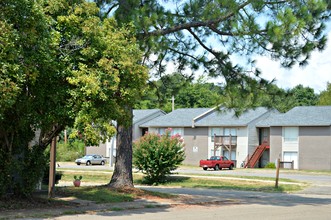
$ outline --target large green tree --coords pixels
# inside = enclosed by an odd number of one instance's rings
[[[255,104],[257,91],[268,91],[269,82],[261,78],[259,70],[254,67],[254,60],[251,59],[252,55],[263,55],[279,61],[285,67],[291,67],[296,64],[303,65],[307,64],[311,52],[315,50],[322,50],[325,46],[326,38],[323,32],[326,22],[330,15],[329,7],[324,0],[293,0],[289,1],[267,0],[208,0],[204,1],[198,0],[94,0],[102,9],[101,17],[105,18],[113,15],[122,26],[132,22],[136,29],[136,35],[141,47],[145,51],[144,63],[149,65],[151,74],[160,75],[167,70],[167,64],[171,61],[179,73],[187,71],[195,72],[202,66],[207,75],[223,77],[225,89],[233,94],[240,94],[236,99],[231,99],[226,103],[229,107],[234,108],[239,112],[245,107]],[[245,65],[241,65],[236,56],[243,60]]]
[[[328,81],[326,90],[322,91],[320,94],[319,100],[318,101],[318,105],[331,105],[331,82],[330,84]]]
[[[172,109],[172,107],[177,108],[185,108],[208,107],[216,106],[219,102],[223,93],[222,87],[218,86],[213,83],[209,83],[203,76],[194,81],[180,74],[176,73],[174,74],[168,74],[163,76],[159,79],[148,83],[148,88],[146,89],[141,101],[135,105],[135,108],[145,109],[152,108],[159,108],[169,113]],[[172,97],[174,97],[174,106],[172,106]]]
[[[33,189],[41,174],[45,161],[42,155],[46,148],[65,126],[75,126],[86,142],[95,144],[113,135],[116,132],[111,120],[117,120],[123,125],[132,119],[127,116],[126,106],[131,106],[139,96],[147,79],[146,69],[142,64],[142,54],[136,41],[130,25],[119,27],[114,19],[99,19],[99,10],[95,3],[78,0],[72,1],[61,0],[47,1],[23,0],[2,0],[0,4],[0,42],[0,61],[1,65],[0,84],[0,158],[3,164],[0,168],[0,196],[9,191],[19,195],[28,195]],[[127,154],[130,161],[130,150]],[[132,184],[129,179],[126,184]]]

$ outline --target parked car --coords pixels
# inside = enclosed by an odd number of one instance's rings
[[[82,164],[91,165],[95,164],[100,165],[104,165],[106,163],[106,159],[99,155],[86,155],[83,157],[75,160],[75,163],[78,165]]]
[[[208,168],[212,168],[215,170],[220,170],[223,168],[227,168],[231,170],[232,170],[234,166],[234,162],[228,159],[227,157],[223,156],[211,156],[210,159],[204,160],[200,160],[200,167],[204,168],[203,169],[203,170],[207,170]]]

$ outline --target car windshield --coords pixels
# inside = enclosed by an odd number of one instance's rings
[[[85,159],[87,159],[93,157],[90,155],[86,155],[82,158]]]

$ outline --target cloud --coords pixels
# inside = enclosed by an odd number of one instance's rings
[[[300,67],[297,65],[290,69],[286,69],[281,67],[278,61],[273,61],[267,57],[261,57],[257,58],[256,66],[262,71],[262,77],[271,80],[276,78],[276,84],[280,87],[285,89],[294,87],[297,85],[301,84],[304,86],[312,88],[318,93],[326,89],[327,82],[331,82],[331,30],[328,34],[328,38],[329,40],[326,47],[324,51],[321,52],[317,51],[313,52],[309,61],[308,65],[304,67]]]

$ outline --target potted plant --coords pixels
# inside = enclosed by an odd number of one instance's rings
[[[81,182],[82,176],[77,177],[75,174],[73,183],[75,187],[79,187]]]

